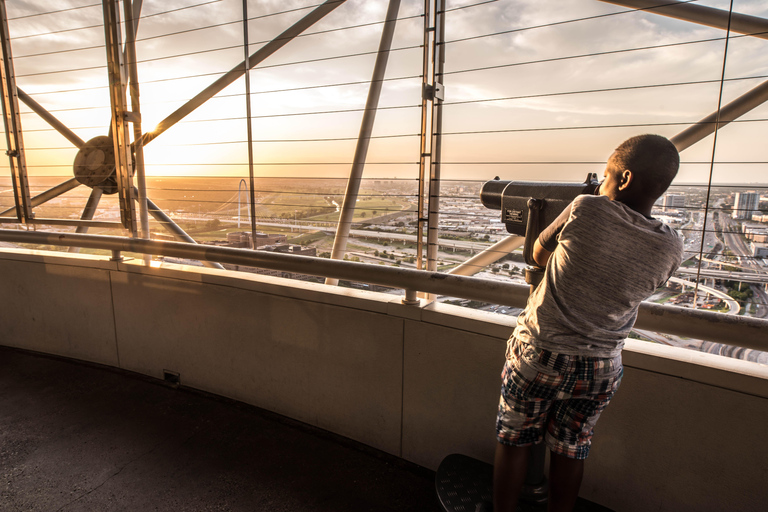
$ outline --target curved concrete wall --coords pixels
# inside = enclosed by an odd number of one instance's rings
[[[0,250],[0,280],[4,292],[0,301],[0,344],[90,361],[162,378],[165,370],[178,373],[182,384],[256,405],[351,438],[432,469],[449,453],[460,452],[490,461],[495,446],[494,421],[506,338],[514,326],[510,318],[443,305],[403,306],[399,297],[252,275],[187,267],[149,268],[134,262],[116,263],[95,257]],[[581,495],[618,511],[763,510],[768,500],[768,446],[764,426],[768,420],[768,369],[760,365],[628,340],[625,356],[626,373],[622,387],[598,425]]]

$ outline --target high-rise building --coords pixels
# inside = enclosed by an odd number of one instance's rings
[[[668,193],[664,196],[662,205],[664,209],[670,209],[685,208],[685,195],[681,194]]]
[[[759,199],[760,197],[758,193],[753,191],[747,192],[735,192],[734,203],[732,218],[737,219],[751,219],[753,212],[758,211]]]

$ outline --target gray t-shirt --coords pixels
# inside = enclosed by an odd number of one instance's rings
[[[635,322],[639,305],[671,276],[681,263],[683,246],[681,238],[674,230],[660,221],[648,218],[621,203],[602,196],[581,195],[573,201],[546,268],[545,277],[530,297],[523,313],[519,316],[514,335],[519,339],[536,347],[558,353],[607,358],[613,358],[619,354]],[[545,248],[552,248],[553,240],[540,240]],[[542,237],[554,237],[552,229],[543,232]]]

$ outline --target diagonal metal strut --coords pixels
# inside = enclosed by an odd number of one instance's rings
[[[722,127],[735,120],[750,111],[768,101],[768,80],[747,92],[711,114],[676,135],[670,139],[680,152],[698,142]]]
[[[30,109],[36,113],[52,127],[73,144],[76,148],[81,149],[86,143],[54,116],[22,90],[18,88],[17,89],[19,99],[27,105]]]
[[[218,93],[245,74],[246,63],[244,61],[222,76],[158,124],[154,130],[143,135],[143,143],[146,144],[174,125]],[[247,68],[251,69],[281,48],[311,26],[345,2],[347,0],[327,0],[313,11],[286,30],[270,42],[252,54],[248,59]]]
[[[641,9],[653,13],[720,29],[727,30],[729,26],[729,11],[690,3],[671,0],[599,0],[605,3],[609,3],[626,7]],[[730,14],[730,31],[764,39],[768,39],[768,19],[734,12]]]

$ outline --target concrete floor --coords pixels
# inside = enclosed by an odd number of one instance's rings
[[[0,509],[4,511],[212,511],[346,511],[439,510],[434,491],[434,473],[343,439],[242,404],[171,387],[133,374],[56,359],[0,347]]]
[[[168,385],[132,373],[0,347],[0,509],[4,511],[213,511],[438,511],[433,472],[340,437],[243,404]],[[603,512],[607,509],[582,501],[576,510],[583,512]]]

